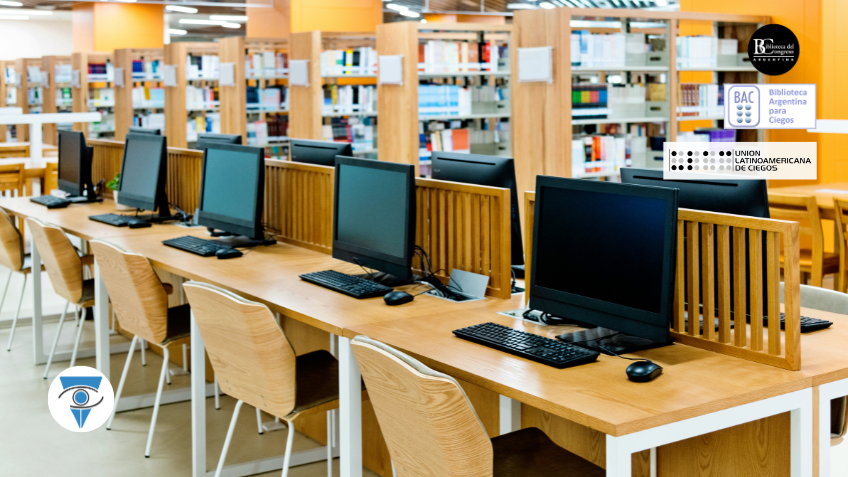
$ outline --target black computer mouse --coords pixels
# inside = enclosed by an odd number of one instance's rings
[[[629,380],[636,382],[649,382],[656,378],[661,374],[663,368],[648,360],[634,362],[625,370]]]
[[[404,304],[410,302],[414,299],[414,296],[406,292],[402,291],[394,291],[384,295],[384,300],[386,304],[390,306],[394,306]]]
[[[234,248],[229,249],[219,249],[216,253],[216,257],[219,259],[228,259],[235,258],[243,256],[242,252]]]
[[[151,227],[152,225],[151,223],[143,220],[133,220],[128,223],[128,227],[131,229],[144,228]]]

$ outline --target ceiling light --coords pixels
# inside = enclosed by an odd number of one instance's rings
[[[18,15],[0,15],[0,20],[28,20],[29,18],[28,16]]]
[[[427,20],[425,19],[423,19],[419,22],[422,23],[427,23]]]
[[[27,9],[0,9],[0,14],[5,15],[28,15],[43,16],[47,16],[54,15],[52,11],[35,10]]]
[[[244,22],[248,21],[248,16],[230,15],[210,15],[209,19],[214,20],[232,22]]]
[[[391,3],[385,6],[389,9],[391,9],[400,12],[408,10],[408,7]]]
[[[180,19],[179,22],[181,24],[188,24],[209,25],[221,25],[228,22],[200,19]]]
[[[21,2],[2,0],[0,0],[0,5],[4,6],[13,7],[21,7],[23,4]]]
[[[534,5],[523,3],[511,3],[507,5],[508,10],[509,9],[513,9],[511,10],[520,9],[534,9],[537,7]]]
[[[655,0],[655,4],[660,7],[663,7],[668,5],[668,1],[666,0]]]
[[[193,14],[198,12],[198,9],[190,7],[181,6],[175,5],[168,5],[164,8],[168,11],[178,12],[185,13]]]
[[[170,35],[186,35],[187,33],[187,31],[186,30],[178,29],[168,29],[169,36]]]
[[[241,27],[241,25],[237,23],[226,22],[222,22],[221,25],[221,26],[226,28],[237,29]]]
[[[553,4],[548,2],[543,2],[539,4],[540,7],[544,9],[553,9],[557,7]]]
[[[420,14],[416,12],[407,10],[406,10],[398,12],[400,15],[413,18],[417,18],[420,17]]]
[[[134,3],[138,0],[117,0],[117,1],[125,3]]]

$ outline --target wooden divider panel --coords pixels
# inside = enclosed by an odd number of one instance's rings
[[[277,231],[279,240],[306,248],[330,254],[332,249],[334,178],[335,169],[330,167],[282,161],[266,161],[266,180],[265,221],[268,226]]]
[[[92,175],[92,182],[95,184],[104,179],[108,182],[114,178],[116,174],[120,172],[122,165],[124,143],[120,141],[95,139],[89,139],[86,144],[94,150],[93,156],[91,169]],[[112,191],[107,188],[103,193],[105,197],[112,197]]]
[[[200,197],[203,151],[170,147],[167,150],[167,161],[168,171],[166,185],[166,190],[169,202],[192,215],[200,204]]]

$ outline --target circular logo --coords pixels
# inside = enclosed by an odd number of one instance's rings
[[[798,61],[800,50],[797,38],[791,30],[784,26],[777,24],[768,24],[758,29],[752,36],[748,45],[748,56],[751,63],[761,73],[772,76],[781,75],[791,70]]]
[[[53,381],[48,392],[48,405],[52,416],[56,422],[66,429],[75,432],[89,432],[98,428],[106,422],[111,415],[114,405],[114,393],[110,382],[104,375],[94,368],[78,366],[62,371]]]

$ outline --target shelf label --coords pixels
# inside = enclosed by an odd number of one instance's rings
[[[663,153],[663,178],[669,180],[729,180],[752,179],[783,180],[817,180],[817,142],[665,142]]]
[[[725,111],[724,129],[814,129],[816,125],[816,84],[726,84],[724,97]]]

